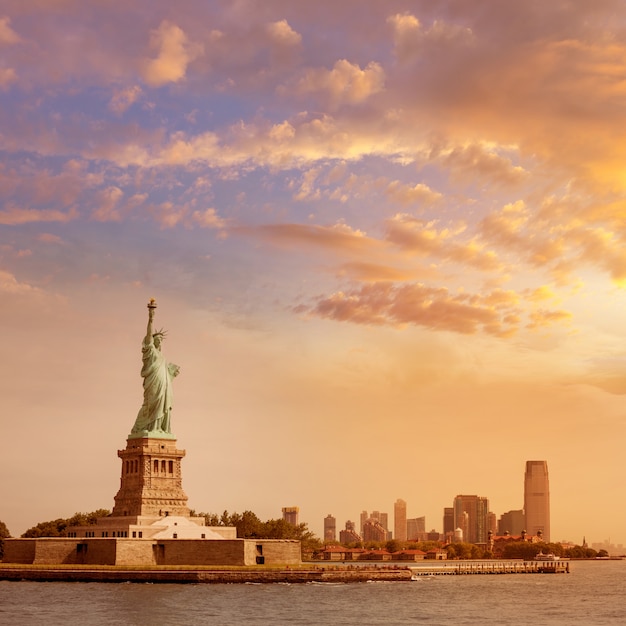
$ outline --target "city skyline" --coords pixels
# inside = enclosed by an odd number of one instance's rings
[[[167,329],[163,355],[181,368],[175,380],[171,430],[187,454],[183,462],[188,505],[198,511],[251,510],[264,519],[280,517],[282,506],[296,503],[318,537],[326,514],[357,523],[362,509],[392,511],[398,495],[408,502],[407,516],[440,527],[441,512],[457,494],[485,494],[493,512],[517,511],[524,501],[519,469],[528,458],[550,461],[551,539],[626,542],[626,502],[613,498],[626,485],[626,470],[619,461],[626,436],[626,179],[623,173],[626,151],[626,7],[621,1],[525,2],[397,0],[363,3],[229,0],[110,0],[3,0],[0,9],[0,329],[5,451],[0,456],[0,518],[15,535],[42,521],[113,506],[119,475],[118,456],[142,404],[141,349],[148,299],[156,298],[155,327]]]

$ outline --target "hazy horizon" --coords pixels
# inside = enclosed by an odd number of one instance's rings
[[[111,0],[5,0],[0,8],[0,198],[0,340],[5,356],[0,364],[5,399],[0,518],[15,536],[38,522],[112,506],[121,475],[118,457],[141,404],[140,351],[150,297],[158,301],[155,325],[169,330],[162,350],[182,371],[175,381],[172,429],[184,450],[183,483],[191,508],[211,512],[252,510],[263,519],[280,517],[283,506],[300,506],[300,517],[320,537],[327,513],[336,516],[338,530],[365,509],[392,512],[396,498],[408,501],[408,517],[426,516],[426,528],[442,529],[443,510],[460,493],[486,496],[495,515],[522,508],[525,461],[547,459],[550,475],[552,540],[626,543],[623,450],[626,432],[626,171],[626,32],[626,7],[619,1],[526,2],[391,0],[385,2],[253,0]]]

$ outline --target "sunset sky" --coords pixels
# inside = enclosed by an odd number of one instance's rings
[[[325,515],[334,514],[339,529],[365,509],[392,512],[395,499],[407,500],[409,517],[426,516],[426,526],[441,531],[443,511],[458,493],[485,496],[496,515],[522,507],[525,460],[547,460],[550,473],[552,540],[626,543],[626,321],[626,7],[621,0],[333,0],[124,0],[3,0],[0,6],[0,315],[3,451],[0,457],[0,517],[15,537],[40,521],[113,506],[126,439],[142,401],[141,352],[149,297],[157,299],[156,326],[169,330],[163,351],[178,366],[172,427],[183,450],[183,485],[193,509],[210,512],[252,510],[263,519],[280,517],[282,506],[300,506],[300,519],[320,536]]]

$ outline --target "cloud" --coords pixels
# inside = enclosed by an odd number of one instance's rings
[[[447,331],[463,334],[474,334],[481,331],[498,336],[507,336],[515,332],[516,327],[510,324],[511,314],[515,312],[507,298],[496,304],[491,303],[484,296],[463,294],[453,295],[444,287],[429,287],[419,283],[399,285],[379,282],[348,291],[337,292],[327,297],[320,298],[316,304],[310,308],[299,306],[296,311],[332,320],[369,325],[389,325],[397,327],[412,325],[424,327],[434,330]]]
[[[526,326],[531,329],[535,329],[554,324],[559,324],[570,321],[572,318],[572,314],[566,311],[538,309],[540,310],[529,312],[530,321]]]
[[[267,31],[272,41],[276,44],[282,47],[291,48],[299,46],[302,42],[302,36],[291,28],[286,19],[270,23],[267,27]]]
[[[109,109],[115,113],[120,114],[124,112],[141,96],[142,92],[141,88],[136,85],[116,91],[109,102]]]
[[[337,276],[344,279],[361,282],[405,282],[410,280],[431,278],[439,278],[439,272],[429,267],[398,267],[365,261],[353,261],[355,262],[344,263],[340,265],[337,271]]]
[[[433,221],[428,222],[405,213],[395,215],[386,222],[387,229],[386,240],[413,254],[451,261],[463,265],[467,264],[483,271],[492,271],[501,268],[501,263],[494,251],[488,250],[476,240],[472,239],[467,242],[458,242],[454,239],[464,230],[463,226],[454,230],[447,228],[438,229]]]
[[[332,250],[336,252],[351,253],[368,250],[372,251],[381,246],[380,242],[368,237],[364,232],[353,229],[341,222],[331,226],[288,224],[263,225],[256,227],[233,227],[233,232],[241,234],[258,236],[277,245],[292,247],[305,245],[318,248]]]
[[[202,54],[204,48],[199,44],[190,42],[184,31],[178,26],[164,19],[156,31],[153,31],[151,38],[151,46],[157,50],[157,57],[146,62],[143,78],[148,85],[155,87],[159,87],[171,82],[177,83],[185,77],[189,63]]]
[[[9,86],[13,82],[17,81],[17,74],[13,68],[0,68],[0,89],[6,90]]]
[[[117,207],[119,202],[124,195],[122,190],[119,187],[111,186],[102,190],[97,194],[99,206],[92,214],[92,219],[102,222],[113,221],[121,221],[122,217]]]
[[[5,17],[0,18],[0,45],[12,45],[20,42],[22,40],[17,33],[11,28],[10,23],[11,22],[10,18],[5,16]]]
[[[498,153],[496,146],[489,146],[473,143],[469,145],[454,147],[439,154],[438,158],[443,166],[451,171],[451,175],[461,180],[475,180],[477,176],[490,180],[492,184],[497,183],[509,186],[519,184],[528,178],[528,173],[523,167],[513,164],[510,158]]]
[[[393,29],[394,52],[398,60],[403,64],[414,60],[420,56],[426,46],[433,47],[450,47],[456,45],[467,46],[473,42],[474,37],[471,29],[463,26],[454,25],[441,20],[435,20],[429,28],[424,28],[419,19],[410,13],[392,15],[387,20]]]
[[[43,293],[40,289],[27,283],[19,282],[13,274],[5,270],[0,269],[0,293],[7,295],[38,295]]]
[[[195,223],[202,227],[206,228],[223,229],[226,227],[226,221],[219,216],[215,208],[209,208],[202,211],[198,210],[194,211],[191,216],[194,223]]]
[[[311,94],[322,96],[328,99],[331,106],[335,107],[344,104],[354,105],[364,102],[373,95],[383,91],[385,83],[385,73],[381,65],[375,62],[370,62],[364,69],[344,59],[336,61],[332,70],[322,68],[308,69],[293,88],[285,87],[281,88],[281,93],[293,92],[300,95]]]
[[[0,224],[9,225],[16,225],[37,222],[68,222],[79,217],[78,211],[73,207],[68,211],[64,211],[52,209],[25,209],[14,207],[10,207],[0,212]]]
[[[48,233],[41,233],[37,238],[38,241],[45,243],[50,243],[54,244],[65,245],[64,240],[59,236],[54,234]]]
[[[416,205],[428,206],[439,202],[443,198],[442,194],[431,190],[427,185],[420,183],[413,186],[401,183],[398,179],[389,183],[386,189],[386,193],[393,201],[403,205]]]

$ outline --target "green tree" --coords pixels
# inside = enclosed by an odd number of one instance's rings
[[[394,539],[392,539],[385,542],[384,546],[387,551],[391,553],[398,552],[404,548],[404,542]]]
[[[505,545],[502,551],[502,557],[506,559],[510,559],[517,558],[515,559],[533,560],[535,556],[539,553],[541,549],[538,544],[534,544],[529,542],[524,542],[520,541],[518,542],[512,542]]]
[[[261,532],[261,529],[263,524],[256,514],[246,509],[240,517],[239,523],[237,525],[237,536],[243,538],[258,538]]]
[[[21,537],[26,538],[55,537],[64,536],[67,527],[75,525],[91,525],[95,524],[98,517],[105,517],[110,515],[110,511],[106,509],[99,509],[90,513],[75,513],[71,518],[59,518],[51,521],[41,522],[27,530]]]
[[[9,530],[4,522],[0,521],[0,561],[3,557],[4,553],[4,539],[11,537]]]
[[[451,543],[446,547],[448,554],[448,558],[453,559],[468,559],[479,558],[481,557],[476,555],[483,552],[476,546],[472,544],[464,542]]]
[[[594,558],[604,551],[596,552],[595,550],[577,545],[569,549],[565,550],[564,556],[575,559],[587,559]]]

